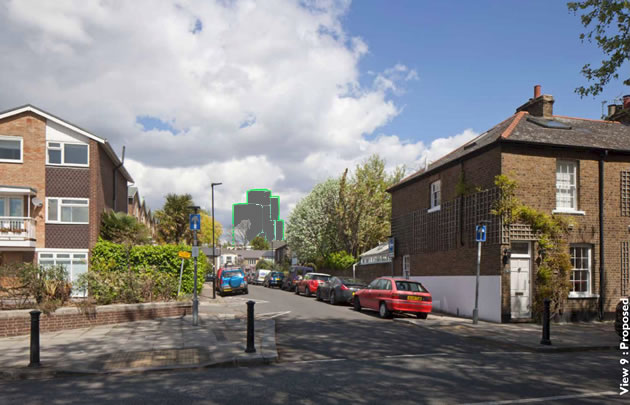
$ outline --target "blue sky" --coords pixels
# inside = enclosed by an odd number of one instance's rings
[[[0,54],[7,56],[0,65],[0,111],[30,103],[108,139],[118,152],[126,145],[126,166],[151,209],[160,209],[167,193],[190,193],[198,205],[209,209],[211,182],[224,183],[215,190],[217,219],[225,225],[230,224],[232,204],[244,200],[246,189],[268,188],[281,197],[282,219],[289,219],[292,209],[316,184],[353,168],[376,152],[386,161],[388,171],[403,164],[412,171],[442,156],[506,118],[533,95],[533,85],[540,84],[544,93],[555,96],[555,114],[600,118],[602,101],[630,93],[619,81],[610,83],[601,97],[581,99],[573,90],[586,82],[579,72],[585,63],[603,59],[596,45],[580,42],[580,19],[569,12],[564,1],[477,1],[337,0],[186,0],[137,0],[117,3],[76,0],[61,1],[0,1]]]
[[[386,1],[365,0],[354,2],[344,20],[348,34],[361,36],[371,50],[359,63],[363,78],[369,77],[367,71],[381,71],[396,61],[417,70],[419,80],[406,83],[406,93],[398,98],[398,103],[404,106],[404,112],[382,128],[381,132],[398,134],[404,138],[428,140],[455,134],[467,128],[482,132],[507,117],[533,94],[533,86],[540,83],[544,94],[552,94],[556,100],[554,110],[556,114],[600,119],[602,102],[630,92],[620,81],[610,84],[602,95],[582,99],[573,90],[586,82],[580,71],[585,62],[597,63],[604,56],[595,44],[580,41],[579,36],[584,30],[579,17],[569,12],[564,1],[460,1],[456,2]]]

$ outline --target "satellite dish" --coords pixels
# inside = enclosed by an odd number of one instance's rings
[[[32,199],[32,204],[36,207],[41,207],[43,204],[42,200],[36,197]]]

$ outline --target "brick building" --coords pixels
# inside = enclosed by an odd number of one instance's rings
[[[0,264],[28,262],[65,265],[73,281],[81,273],[87,271],[89,253],[97,241],[100,230],[101,214],[106,210],[114,209],[119,212],[127,212],[127,184],[133,180],[108,142],[68,122],[30,105],[0,112]]]
[[[499,322],[532,319],[531,306],[540,252],[530,228],[519,224],[506,226],[490,212],[499,193],[494,184],[494,177],[503,173],[518,183],[517,197],[526,205],[550,214],[565,216],[574,224],[568,238],[573,268],[569,301],[562,315],[564,319],[592,319],[601,311],[609,318],[620,297],[630,294],[630,127],[616,121],[602,121],[553,115],[553,96],[540,94],[540,87],[536,85],[534,97],[518,108],[514,115],[422,170],[404,179],[389,189],[392,196],[392,234],[396,239],[395,273],[401,275],[405,266],[410,269],[411,278],[419,280],[433,293],[435,309],[470,317],[474,306],[476,259],[475,226],[483,220],[488,221],[488,240],[482,248],[479,314],[481,319]]]

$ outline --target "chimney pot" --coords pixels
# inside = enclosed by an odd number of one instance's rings
[[[630,109],[630,95],[624,95],[623,98],[623,108],[626,109]]]
[[[541,85],[535,85],[534,88],[534,99],[539,98],[541,94]]]

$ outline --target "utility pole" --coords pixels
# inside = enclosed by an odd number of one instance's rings
[[[216,299],[216,256],[215,245],[216,247],[215,238],[215,225],[214,202],[214,187],[223,184],[221,183],[211,183],[212,205],[211,203],[212,209],[212,229],[213,255],[213,299]]]
[[[194,280],[193,303],[193,326],[198,326],[198,300],[197,287],[198,283],[197,268],[198,254],[199,250],[197,236],[197,231],[200,230],[201,220],[200,216],[198,213],[200,206],[192,206],[188,208],[193,210],[194,214],[190,214],[190,228],[193,232],[193,238],[192,255],[194,259]]]

